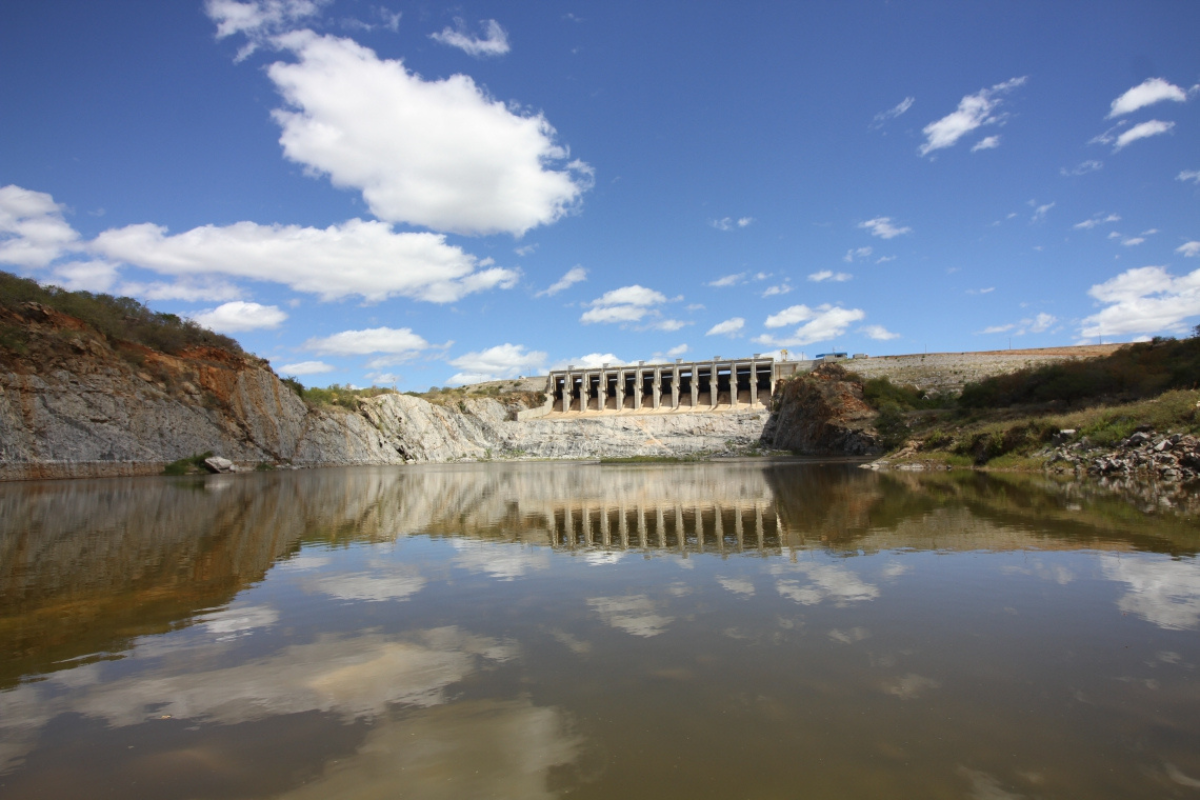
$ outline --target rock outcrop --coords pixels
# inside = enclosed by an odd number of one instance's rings
[[[1084,438],[1074,441],[1063,441],[1056,447],[1038,454],[1047,459],[1047,469],[1059,472],[1070,470],[1078,474],[1086,473],[1094,477],[1115,477],[1148,479],[1169,482],[1187,482],[1200,478],[1200,440],[1193,436],[1183,434],[1157,435],[1152,429],[1138,430],[1113,449],[1097,448]]]
[[[525,407],[523,403],[503,403],[495,399],[466,399],[457,407],[437,406],[417,397],[389,394],[363,401],[360,405],[361,415],[369,421],[389,447],[405,460],[426,461],[523,457],[561,459],[586,459],[648,456],[661,457],[683,457],[741,450],[758,444],[769,414],[764,410],[632,415],[601,415],[576,418],[563,417],[515,421],[516,411]]]
[[[811,455],[827,455],[834,454],[860,456],[877,455],[883,450],[878,434],[871,425],[877,413],[864,401],[861,384],[849,380],[845,369],[835,363],[820,366],[812,372],[781,383],[773,400],[775,410],[762,436],[765,446]]]
[[[170,354],[104,336],[74,318],[36,303],[18,313],[0,309],[0,326],[18,331],[21,350],[0,345],[0,480],[158,474],[166,463],[208,452],[243,469],[261,463],[301,466],[404,463],[523,458],[556,459],[675,457],[741,453],[764,446],[810,454],[868,455],[880,449],[869,423],[874,414],[862,400],[861,388],[834,365],[782,384],[772,412],[762,408],[699,413],[677,412],[517,419],[537,395],[526,392],[502,398],[467,397],[447,406],[394,392],[358,400],[357,409],[309,406],[260,359],[216,347],[195,346]]]
[[[265,361],[215,348],[194,347],[173,356],[126,342],[111,342],[72,317],[35,305],[24,318],[4,311],[0,324],[22,333],[24,354],[0,348],[0,479],[54,478],[158,473],[164,463],[210,451],[235,462],[350,463],[386,463],[400,460],[364,417],[309,407],[273,374]]]

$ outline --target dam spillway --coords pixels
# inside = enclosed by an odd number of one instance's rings
[[[569,368],[549,372],[545,390],[547,401],[544,413],[559,414],[584,413],[647,413],[667,411],[708,411],[765,408],[774,392],[778,378],[795,370],[795,362],[776,362],[773,357],[755,356],[743,359],[715,359],[702,361],[623,365],[604,365],[598,368]]]

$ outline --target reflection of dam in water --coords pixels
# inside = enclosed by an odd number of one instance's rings
[[[552,510],[551,544],[559,548],[596,547],[622,549],[651,549],[703,553],[745,552],[748,548],[763,553],[779,553],[785,543],[783,527],[771,499],[683,503],[614,503],[565,502]]]

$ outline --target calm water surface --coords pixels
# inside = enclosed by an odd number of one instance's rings
[[[1118,500],[1083,496],[1078,487],[974,475],[880,475],[840,465],[730,463],[662,466],[482,465],[0,485],[0,796],[7,798],[974,798],[1200,798],[1200,536],[1195,519],[1144,514]]]

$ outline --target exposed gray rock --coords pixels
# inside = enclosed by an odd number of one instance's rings
[[[235,466],[232,461],[218,456],[213,456],[204,460],[205,467],[214,473],[230,473],[235,471]]]

